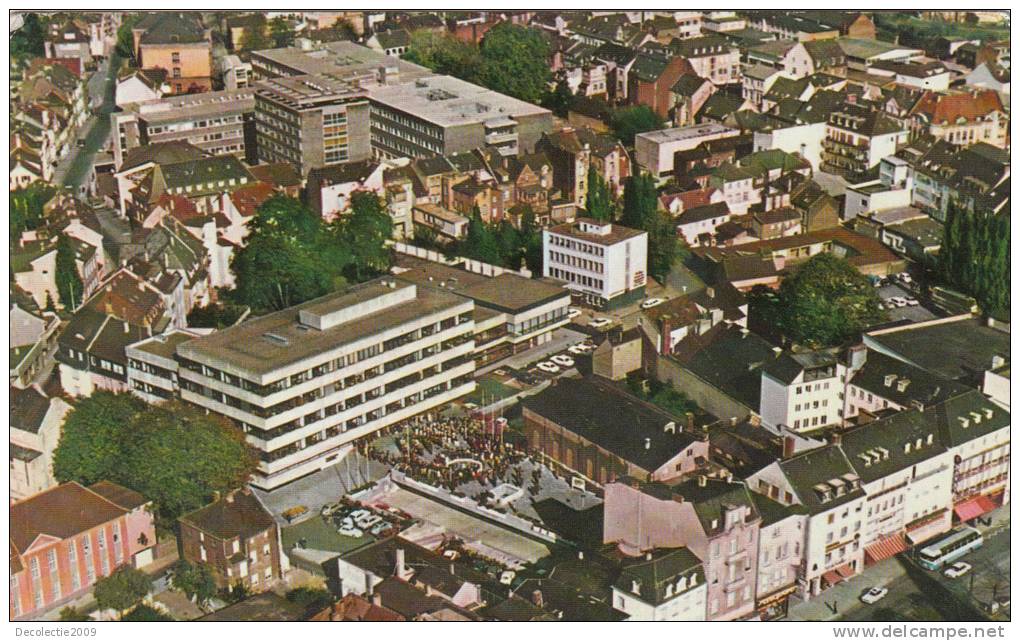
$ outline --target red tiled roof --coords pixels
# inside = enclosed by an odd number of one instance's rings
[[[41,534],[61,539],[69,538],[120,517],[128,512],[99,494],[87,489],[74,481],[52,488],[10,506],[10,532],[12,552],[16,551],[22,555]]]
[[[968,121],[972,121],[996,111],[1003,112],[1004,108],[997,92],[993,90],[983,90],[972,93],[951,94],[947,95],[929,91],[924,94],[911,110],[911,114],[921,114],[928,118],[931,122],[940,124],[953,123],[962,118]]]
[[[236,189],[230,196],[231,200],[238,211],[242,216],[249,217],[254,215],[258,207],[275,193],[274,189],[270,184],[263,182],[258,182]]]

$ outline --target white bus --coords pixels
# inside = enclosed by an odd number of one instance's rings
[[[982,546],[983,538],[980,532],[970,527],[964,527],[956,530],[940,540],[925,547],[919,553],[918,558],[921,565],[930,570],[937,571],[947,564]]]

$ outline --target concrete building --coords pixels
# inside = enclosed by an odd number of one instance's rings
[[[87,488],[75,482],[66,483],[12,504],[10,508],[10,585],[11,589],[10,616],[11,620],[31,620],[83,596],[91,590],[98,579],[108,576],[121,565],[128,564],[138,568],[151,563],[156,537],[153,514],[149,510],[152,505],[139,494],[110,482],[102,481]]]
[[[168,373],[178,378],[181,399],[237,421],[260,456],[252,484],[269,490],[330,465],[351,449],[353,441],[473,391],[474,303],[457,295],[396,280],[382,278],[177,345],[173,355],[178,367]],[[149,358],[143,349],[132,353],[133,359],[167,369],[168,361]]]
[[[705,142],[739,135],[740,131],[718,124],[710,123],[695,126],[674,128],[640,133],[635,136],[635,161],[639,167],[651,173],[657,178],[669,176],[674,172],[674,157],[677,152],[693,149]]]
[[[133,27],[134,45],[139,69],[162,69],[167,71],[167,82],[175,94],[191,93],[212,90],[212,46],[210,37],[196,18],[172,12],[160,12],[147,15]]]
[[[842,395],[846,369],[834,353],[818,352],[784,353],[764,364],[762,371],[761,396],[761,418],[763,425],[777,432],[791,430],[796,432],[807,431],[842,422]]]
[[[899,147],[908,141],[909,131],[881,112],[876,112],[857,105],[848,104],[831,113],[826,127],[826,137],[823,142],[822,161],[822,171],[839,174],[850,181],[859,181],[884,158],[895,154]]]
[[[848,221],[869,213],[906,207],[910,205],[913,197],[913,173],[905,160],[895,156],[889,156],[881,160],[879,167],[879,178],[862,183],[847,185],[842,218]]]
[[[56,484],[52,469],[52,456],[58,442],[64,418],[72,407],[60,397],[49,397],[37,386],[21,389],[10,387],[10,495],[13,500],[19,500],[40,492]]]
[[[130,150],[145,145],[174,141],[185,141],[211,155],[232,154],[253,163],[256,157],[254,148],[255,128],[255,98],[253,89],[232,90],[200,93],[141,102],[123,106],[123,110],[111,114],[112,128],[116,135],[112,136],[115,167],[121,167],[126,153]]]
[[[372,148],[381,157],[426,157],[436,155],[446,156],[486,146],[494,148],[504,155],[531,153],[542,134],[552,130],[552,113],[548,110],[449,76],[432,75],[409,82],[376,86],[369,89],[372,106]]]
[[[289,162],[299,168],[302,175],[307,176],[312,169],[369,159],[371,155],[369,128],[370,108],[365,92],[346,80],[334,74],[303,75],[259,81],[255,89],[255,126],[259,163]]]
[[[543,230],[543,276],[563,281],[575,297],[587,304],[597,308],[612,308],[631,303],[643,298],[647,279],[647,248],[648,236],[646,232],[588,218],[580,218],[572,223],[567,223]]]

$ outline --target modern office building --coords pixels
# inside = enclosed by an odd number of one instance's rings
[[[575,222],[563,224],[543,230],[543,262],[544,276],[566,282],[566,287],[582,302],[597,308],[613,308],[643,298],[646,284],[648,232],[588,218],[578,218]]]
[[[253,164],[256,158],[254,146],[255,136],[254,118],[255,108],[254,89],[247,88],[231,90],[190,94],[125,105],[123,110],[112,114],[114,165],[119,168],[127,151],[140,146],[171,141],[185,141],[212,155],[233,154]]]
[[[356,439],[437,407],[474,390],[474,302],[454,294],[393,279],[381,278],[176,345],[170,362],[166,350],[132,349],[131,375],[162,376],[170,380],[170,385],[146,381],[150,388],[170,389],[184,400],[237,421],[260,456],[252,484],[268,490],[330,465],[344,454]]]
[[[488,146],[508,155],[532,151],[541,135],[553,129],[553,114],[548,110],[450,76],[434,75],[412,81],[370,87],[368,91],[372,104],[372,146],[377,155],[384,157],[426,157],[436,155],[446,156]]]
[[[259,161],[264,163],[287,162],[299,168],[302,175],[307,176],[311,169],[369,159],[371,155],[369,136],[370,107],[365,92],[333,72],[321,74],[274,78],[258,82],[255,92],[256,136]]]

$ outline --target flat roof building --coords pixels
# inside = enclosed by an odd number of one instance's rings
[[[714,122],[691,126],[658,130],[640,133],[635,136],[635,159],[638,166],[650,172],[657,178],[672,174],[674,170],[674,155],[678,152],[696,148],[703,142],[740,135],[740,131]]]
[[[159,354],[149,359],[149,350],[135,349],[132,355],[139,365],[151,361],[176,376],[181,399],[237,421],[260,456],[252,484],[268,490],[325,467],[340,458],[356,440],[473,391],[474,306],[471,300],[446,292],[392,279],[378,279],[176,345],[174,352],[176,371]]]
[[[575,222],[563,224],[543,230],[543,262],[544,276],[565,282],[568,290],[585,303],[598,308],[609,308],[627,304],[643,298],[647,279],[647,254],[648,236],[647,232],[588,218],[578,218]]]

